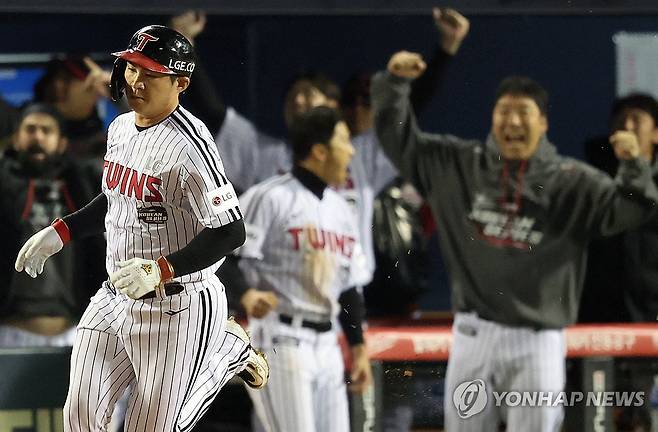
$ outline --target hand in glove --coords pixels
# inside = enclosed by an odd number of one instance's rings
[[[67,225],[61,219],[57,219],[52,225],[41,230],[29,238],[20,250],[15,262],[15,269],[19,272],[25,270],[27,274],[34,278],[43,272],[45,261],[50,257],[61,250],[66,243],[70,240],[70,236]]]
[[[115,271],[110,277],[111,283],[124,294],[133,299],[138,299],[151,292],[162,288],[165,282],[173,278],[173,270],[167,260],[163,256],[156,261],[139,258],[135,258],[125,261],[116,263],[120,270]]]

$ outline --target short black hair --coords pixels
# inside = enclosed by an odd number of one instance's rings
[[[285,94],[288,94],[299,82],[306,81],[308,82],[325,96],[329,99],[339,102],[341,101],[341,90],[337,83],[323,73],[311,70],[312,71],[303,71],[295,75],[286,87]]]
[[[327,76],[321,73],[318,73],[313,76],[310,76],[311,81],[316,87],[321,92],[329,99],[340,103],[341,99],[341,89],[337,83]]]
[[[38,102],[34,102],[29,104],[22,108],[17,124],[19,128],[25,119],[27,117],[32,114],[45,114],[53,118],[57,124],[60,131],[60,135],[65,136],[66,134],[65,126],[65,122],[63,118],[56,108],[49,104],[45,103]]]
[[[648,94],[642,93],[632,93],[623,97],[617,98],[614,102],[611,110],[610,119],[612,125],[616,124],[619,120],[619,116],[625,111],[631,109],[639,109],[649,114],[653,118],[655,127],[658,127],[658,102],[655,98]]]
[[[312,146],[318,143],[328,145],[334,134],[335,127],[342,119],[340,113],[335,109],[324,106],[317,106],[295,117],[290,129],[290,141],[292,146],[294,161],[296,163],[305,159],[309,156]]]
[[[509,95],[529,97],[534,100],[542,114],[547,116],[548,108],[548,92],[538,83],[529,77],[523,76],[510,76],[503,79],[499,84],[496,90],[495,97],[495,102],[505,95]]]

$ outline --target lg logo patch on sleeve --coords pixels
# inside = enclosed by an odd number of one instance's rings
[[[206,195],[209,205],[215,214],[219,215],[240,205],[233,186],[230,183],[219,188],[209,192]]]

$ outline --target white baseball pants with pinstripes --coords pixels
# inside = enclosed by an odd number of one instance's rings
[[[270,377],[267,385],[261,390],[248,389],[259,422],[266,432],[349,432],[349,410],[345,382],[343,357],[334,331],[322,332],[300,327],[297,322],[290,325],[279,323],[277,313],[271,313],[262,320],[249,319],[252,345],[266,353],[270,368]]]
[[[508,432],[526,431],[541,432],[556,432],[560,430],[563,418],[563,407],[496,407],[492,391],[530,391],[559,392],[564,390],[566,375],[565,367],[566,349],[564,330],[536,330],[529,328],[511,327],[484,320],[472,313],[457,313],[453,325],[453,341],[447,370],[444,405],[446,432],[478,432],[497,429],[496,425],[502,420],[506,423]],[[481,378],[485,383],[488,401],[484,411],[465,419],[459,417],[453,401],[453,392],[461,383]]]
[[[125,421],[125,431],[161,431],[186,432],[192,429],[224,384],[236,373],[244,368],[249,351],[244,341],[225,331],[226,311],[226,299],[223,286],[216,278],[201,283],[187,284],[184,292],[162,299],[132,300],[115,291],[106,282],[92,299],[78,326],[78,333],[72,353],[69,391],[64,410],[65,432],[106,432],[114,405],[127,386],[132,385]]]

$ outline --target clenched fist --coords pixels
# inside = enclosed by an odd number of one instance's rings
[[[455,10],[447,8],[445,9],[433,8],[433,17],[435,25],[441,36],[441,46],[446,52],[452,55],[456,54],[459,48],[469,31],[470,27],[470,22],[465,17]]]
[[[275,309],[278,303],[278,297],[273,291],[260,291],[250,287],[243,295],[240,300],[248,316],[258,318],[262,318],[272,310]]]
[[[621,160],[629,160],[636,159],[640,153],[640,147],[635,133],[625,130],[621,130],[614,133],[610,136],[610,142],[613,147],[616,157]]]
[[[200,11],[187,11],[179,15],[172,17],[170,24],[175,30],[182,34],[194,45],[194,40],[196,36],[203,32],[207,22],[207,18],[205,13]]]
[[[389,61],[387,68],[390,73],[397,76],[412,79],[416,79],[426,71],[427,66],[420,54],[407,51],[401,51],[394,54]]]

